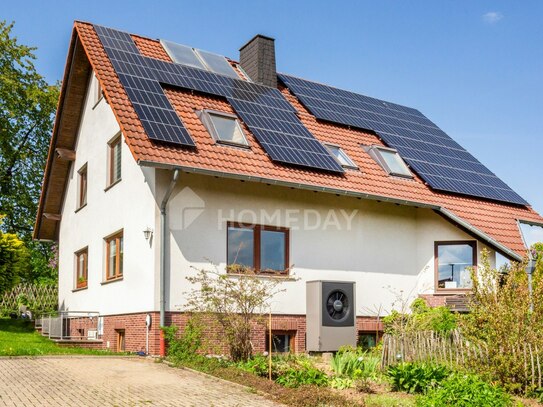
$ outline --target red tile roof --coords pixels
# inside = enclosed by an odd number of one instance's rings
[[[354,194],[366,194],[403,201],[408,201],[444,208],[507,248],[521,255],[526,252],[516,220],[525,220],[543,224],[543,218],[530,208],[440,192],[431,189],[417,176],[412,180],[388,176],[385,172],[359,145],[383,144],[375,134],[319,121],[312,116],[286,88],[280,89],[286,98],[297,110],[302,122],[320,142],[339,144],[359,167],[361,171],[346,171],[344,176],[285,166],[271,161],[248,128],[244,128],[251,146],[250,150],[239,149],[219,146],[214,142],[194,111],[205,108],[234,113],[232,107],[224,100],[218,97],[203,95],[180,89],[168,88],[165,92],[198,147],[194,150],[171,145],[155,143],[148,138],[91,24],[76,21],[75,28],[91,64],[118,121],[130,151],[138,162],[149,162],[216,172],[238,176],[249,176],[318,188],[328,188],[350,192]],[[159,41],[133,35],[133,39],[142,54],[151,57],[171,61]]]

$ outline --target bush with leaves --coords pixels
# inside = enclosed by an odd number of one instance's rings
[[[9,290],[20,281],[20,276],[25,273],[30,267],[30,255],[23,241],[18,238],[15,234],[7,233],[2,233],[0,230],[0,295]]]
[[[266,321],[265,314],[269,309],[269,304],[273,296],[282,291],[278,288],[281,280],[259,276],[253,269],[246,269],[235,275],[219,272],[215,267],[215,271],[203,270],[198,270],[196,275],[186,279],[196,287],[187,293],[188,306],[191,311],[206,314],[215,319],[224,330],[224,337],[229,349],[231,358],[235,361],[245,361],[249,359],[253,352],[251,340],[251,333],[255,326],[259,324],[263,325]]]
[[[383,318],[383,322],[386,334],[399,334],[420,331],[431,331],[443,334],[448,334],[457,328],[457,317],[451,312],[449,308],[444,306],[434,307],[429,307],[424,299],[418,298],[411,303],[410,309],[410,313],[394,310],[387,316]]]
[[[401,363],[388,368],[387,374],[391,381],[393,391],[404,391],[408,393],[424,393],[437,386],[449,376],[451,372],[448,368],[442,365],[423,363]]]
[[[179,336],[179,328],[174,325],[167,327],[163,327],[164,335],[168,343],[168,357],[172,362],[177,363],[184,361],[190,360],[198,356],[198,351],[201,345],[202,330],[203,328],[200,320],[196,317],[192,315],[188,320],[182,333]]]
[[[358,348],[347,347],[349,348],[342,348],[335,354],[331,360],[331,367],[337,377],[340,377],[354,379],[375,379],[377,376],[380,363],[380,357],[371,353]]]
[[[439,406],[448,407],[507,407],[513,404],[510,396],[506,393],[504,389],[486,382],[475,375],[460,373],[455,373],[451,375],[438,386],[430,388],[425,395],[418,397],[416,403],[417,407],[435,407]]]
[[[505,270],[498,271],[490,266],[487,252],[483,253],[481,264],[477,271],[472,273],[473,287],[470,305],[471,312],[462,319],[461,324],[462,333],[468,341],[483,350],[482,354],[471,353],[467,361],[470,368],[501,383],[508,391],[519,394],[529,394],[536,390],[540,375],[538,365],[543,358],[543,285],[543,266],[540,255],[536,250],[535,254],[538,259],[537,266],[532,278],[533,294],[530,293],[527,274],[525,270],[526,263],[513,263]]]

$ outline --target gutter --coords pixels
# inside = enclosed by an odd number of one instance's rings
[[[179,166],[146,160],[139,160],[138,164],[142,166],[160,168],[180,170],[185,172],[213,176],[223,178],[234,179],[268,184],[317,192],[321,192],[383,202],[393,203],[400,205],[431,209],[444,217],[452,223],[464,229],[501,253],[511,259],[520,262],[523,260],[522,256],[497,241],[485,233],[476,228],[447,209],[439,205],[418,202],[416,201],[405,200],[358,192],[292,182],[284,181],[268,178],[251,176],[240,174],[236,174],[226,173],[219,171],[183,166]]]
[[[162,236],[161,235],[160,256],[160,272],[159,281],[160,301],[160,328],[165,326],[165,279],[166,262],[165,249],[168,236],[168,229],[166,228],[167,210],[167,205],[180,174],[179,169],[174,169],[172,178],[162,200],[160,207],[160,228]],[[160,356],[165,356],[165,341],[162,329],[160,332]]]

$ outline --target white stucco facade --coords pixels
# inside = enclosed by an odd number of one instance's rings
[[[421,294],[434,294],[434,241],[474,240],[475,239],[429,209],[412,207],[335,195],[194,174],[182,173],[168,204],[168,240],[166,246],[166,311],[183,310],[186,292],[192,288],[185,278],[194,273],[196,269],[211,268],[211,261],[221,270],[225,269],[227,253],[227,221],[247,222],[289,228],[291,278],[282,280],[283,292],[277,295],[272,304],[272,312],[279,314],[305,314],[305,282],[311,280],[356,281],[357,315],[387,314],[399,296],[407,300]],[[111,187],[107,187],[108,161],[108,142],[119,134],[119,126],[105,98],[95,104],[91,92],[84,107],[76,148],[76,158],[72,166],[65,194],[59,237],[59,298],[61,309],[76,311],[96,311],[106,315],[159,311],[160,202],[171,177],[171,171],[138,166],[124,141],[122,145],[122,180]],[[122,230],[124,235],[124,255],[123,278],[113,282],[105,282],[105,237]],[[88,288],[76,291],[75,253],[88,246]],[[87,164],[88,182],[87,205],[78,209],[78,169]],[[142,231],[148,228],[154,230],[151,239],[146,240]],[[478,242],[477,253],[481,252],[486,246]],[[492,262],[496,254],[489,249]],[[95,80],[92,75],[90,89]]]

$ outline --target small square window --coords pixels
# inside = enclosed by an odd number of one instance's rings
[[[474,241],[456,241],[454,242],[435,242],[435,249],[436,281],[438,290],[446,289],[459,290],[472,289],[471,268],[476,266],[477,243]]]
[[[278,331],[272,330],[271,344],[272,348],[272,353],[287,353],[295,351],[295,331]],[[268,353],[270,349],[270,342],[269,331],[266,331],[266,344],[265,348]]]
[[[86,248],[81,250],[75,254],[76,260],[76,289],[87,288],[88,278],[88,249]]]
[[[347,168],[357,169],[358,168],[341,147],[335,145],[325,144],[325,145],[334,157],[342,167]]]
[[[121,180],[121,159],[122,157],[121,152],[122,148],[121,141],[122,138],[119,136],[109,143],[109,165],[108,186],[110,186]]]
[[[391,175],[403,177],[412,178],[413,176],[411,172],[406,164],[395,149],[393,149],[381,146],[371,146],[367,150],[370,155],[381,167]]]
[[[230,144],[232,145],[248,147],[249,145],[247,140],[236,116],[224,113],[206,110],[199,112],[199,116],[207,129],[215,140],[219,143]]]
[[[77,208],[81,208],[87,204],[87,164],[85,164],[78,172],[78,179],[79,177],[78,187],[79,191],[78,192],[78,203]]]

